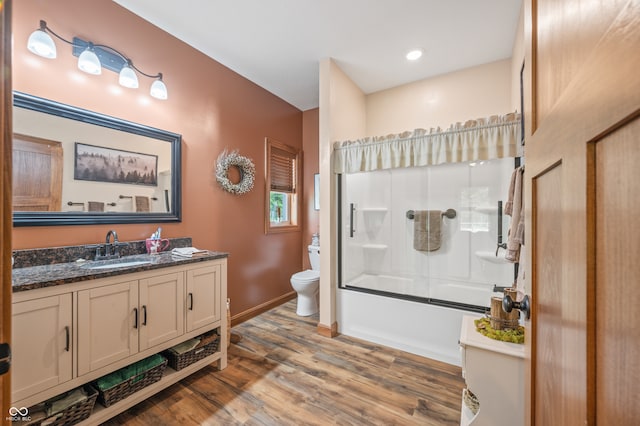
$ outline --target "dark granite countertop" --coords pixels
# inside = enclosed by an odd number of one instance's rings
[[[150,262],[123,267],[106,267],[109,261],[91,261],[53,264],[13,269],[12,274],[12,291],[16,292],[66,284],[83,281],[163,268],[180,265],[211,260],[228,257],[227,253],[210,251],[206,254],[190,258],[172,256],[171,253],[162,253],[155,255],[144,254],[122,257],[119,262],[137,261]],[[100,266],[100,269],[91,269],[96,266]]]

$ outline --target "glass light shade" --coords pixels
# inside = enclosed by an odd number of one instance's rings
[[[157,99],[164,100],[168,99],[168,95],[166,86],[162,80],[158,79],[153,82],[151,86],[150,93],[151,96]]]
[[[101,75],[101,65],[99,59],[96,54],[91,48],[88,48],[80,54],[78,61],[78,68],[84,72],[95,75]]]
[[[132,68],[125,64],[121,70],[119,74],[119,85],[129,88],[138,88],[139,84],[138,79],[136,74]]]
[[[42,57],[51,59],[56,58],[57,54],[55,44],[51,36],[44,31],[40,29],[33,31],[29,37],[27,46],[29,51],[37,55]]]

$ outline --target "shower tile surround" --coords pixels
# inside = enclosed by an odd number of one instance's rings
[[[342,284],[375,290],[423,298],[443,300],[483,307],[489,306],[493,285],[508,286],[513,282],[513,264],[496,264],[480,258],[474,252],[495,251],[497,240],[497,201],[506,201],[511,173],[514,167],[514,158],[505,158],[500,160],[387,170],[343,175],[342,224],[342,242],[343,258]],[[456,209],[457,215],[454,219],[443,218],[442,227],[442,247],[432,253],[413,250],[413,221],[406,217],[406,211],[435,209],[444,211],[450,208]],[[349,237],[349,203],[356,203],[354,238]],[[505,243],[510,217],[504,216],[502,235]]]
[[[152,263],[139,266],[99,270],[83,269],[77,260],[82,259],[92,261],[95,256],[95,248],[88,248],[89,244],[76,246],[68,246],[15,250],[13,251],[14,263],[12,277],[13,292],[22,291],[116,275],[144,270],[173,266],[179,264],[199,262],[228,256],[228,253],[209,251],[207,255],[191,258],[178,259],[170,255],[170,251],[174,248],[188,247],[192,246],[192,240],[189,236],[179,238],[169,238],[170,244],[166,252],[155,255],[146,255],[146,249],[145,240],[129,241],[119,249],[121,257],[138,255],[150,259]]]

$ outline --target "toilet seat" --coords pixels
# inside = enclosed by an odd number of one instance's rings
[[[294,274],[290,279],[295,280],[302,283],[307,283],[315,281],[319,279],[320,275],[320,271],[316,270],[306,270]]]

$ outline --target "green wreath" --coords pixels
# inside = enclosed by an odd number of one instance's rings
[[[228,153],[225,149],[218,157],[216,167],[216,177],[217,181],[225,191],[235,194],[243,194],[248,192],[254,187],[255,173],[255,166],[249,158],[240,155],[235,151]],[[236,183],[231,182],[228,177],[228,172],[230,167],[237,167],[240,173],[240,181]]]

